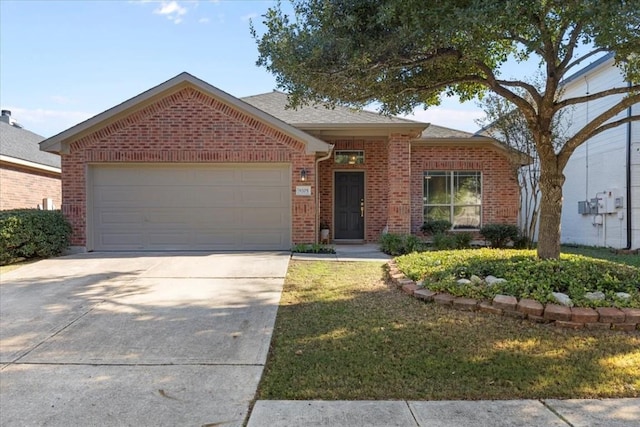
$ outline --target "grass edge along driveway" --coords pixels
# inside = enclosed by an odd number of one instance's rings
[[[376,263],[343,263],[323,261],[291,261],[279,309],[267,363],[259,389],[258,399],[313,399],[336,400],[395,399],[414,400],[548,398],[589,398],[640,397],[640,334],[614,331],[574,331],[481,313],[456,311],[434,304],[427,304],[386,286],[382,266]]]

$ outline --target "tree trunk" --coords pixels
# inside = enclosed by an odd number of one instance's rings
[[[542,259],[558,259],[560,255],[560,236],[562,204],[562,188],[565,178],[560,169],[555,161],[540,162],[542,167],[539,184],[541,193],[538,242],[537,253],[538,257]]]

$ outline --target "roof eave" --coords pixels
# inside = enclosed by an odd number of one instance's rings
[[[53,173],[58,175],[61,173],[61,169],[59,167],[55,167],[34,162],[26,160],[4,155],[0,155],[0,162],[2,162],[25,167],[31,169]]]
[[[295,123],[291,125],[310,134],[320,137],[387,137],[391,134],[397,133],[409,135],[410,137],[415,138],[421,134],[430,124],[424,123],[414,122],[416,123],[391,123],[387,124],[377,123],[365,123],[361,124],[347,123]]]
[[[256,119],[276,128],[288,136],[306,143],[306,154],[312,154],[319,152],[323,153],[329,151],[329,144],[310,135],[227,93],[187,73],[183,72],[175,77],[97,115],[62,132],[41,142],[40,150],[56,153],[68,153],[69,149],[68,144],[70,140],[77,139],[94,131],[108,123],[128,114],[135,110],[140,109],[171,93],[176,92],[188,86],[192,86]]]

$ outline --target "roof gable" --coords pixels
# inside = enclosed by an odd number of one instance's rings
[[[60,153],[68,152],[70,143],[100,129],[109,123],[117,120],[149,105],[164,97],[188,87],[192,87],[250,116],[255,119],[272,127],[291,137],[304,143],[308,154],[319,152],[324,153],[329,151],[329,144],[312,136],[217,88],[187,73],[183,72],[171,79],[136,96],[77,125],[41,142],[40,149],[46,151]]]

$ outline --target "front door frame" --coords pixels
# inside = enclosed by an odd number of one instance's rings
[[[333,190],[332,201],[333,235],[334,241],[350,243],[362,243],[365,241],[366,231],[366,206],[367,208],[366,174],[365,170],[342,169],[333,170]],[[362,223],[361,236],[353,238],[348,238],[348,239],[337,237],[336,230],[337,232],[336,223],[336,173],[350,173],[362,175],[362,198],[364,202],[364,214],[362,217]]]

